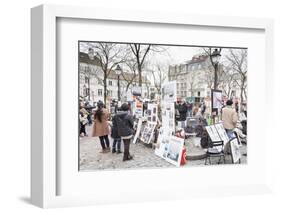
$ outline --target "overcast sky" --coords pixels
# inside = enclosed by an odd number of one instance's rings
[[[153,60],[153,61],[169,63],[170,64],[176,64],[183,63],[186,61],[191,59],[193,55],[198,54],[202,48],[201,47],[197,47],[177,46],[170,46],[160,45],[166,49],[166,51],[160,53],[158,52],[150,52],[149,57],[149,59]],[[86,42],[80,42],[80,51],[87,53],[89,48]]]

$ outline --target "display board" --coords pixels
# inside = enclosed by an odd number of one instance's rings
[[[139,118],[138,121],[136,129],[136,132],[134,136],[133,143],[135,144],[136,143],[138,138],[139,138],[141,130],[142,124],[142,118]]]
[[[143,115],[143,103],[137,99],[136,99],[134,103],[134,109],[133,113],[136,117],[137,118],[141,118]]]
[[[215,142],[216,141],[221,141],[221,139],[214,125],[209,125],[211,126],[207,126],[205,127],[207,131],[209,136],[211,139],[211,140]]]
[[[240,147],[238,143],[238,139],[236,138],[232,139],[230,142],[230,146],[231,152],[233,163],[236,163],[240,160],[241,156],[240,148],[238,147]]]
[[[174,103],[172,103],[164,102],[162,105],[162,126],[164,129],[164,133],[167,135],[172,135],[175,131],[175,110]]]
[[[161,89],[162,93],[161,92],[162,96],[161,97],[162,101],[167,102],[176,102],[177,90],[176,81],[170,81],[172,82],[168,82],[163,84]]]
[[[160,128],[159,134],[157,142],[157,145],[155,150],[155,154],[160,157],[164,159],[168,162],[174,165],[179,166],[180,166],[180,162],[182,157],[182,152],[184,144],[184,140],[183,138],[175,137],[176,136],[165,137],[164,131],[163,128]]]
[[[224,146],[229,140],[229,138],[224,128],[222,123],[219,123],[214,125],[217,131],[219,136],[221,139],[222,140],[224,141]]]
[[[222,91],[220,90],[212,90],[211,93],[212,91],[211,95],[212,93],[212,107],[213,111],[215,109],[221,109],[222,107],[223,100]]]
[[[147,144],[150,144],[153,136],[154,135],[154,131],[156,126],[156,124],[150,123],[146,123],[141,132],[140,138],[139,139],[143,142]]]
[[[148,104],[146,113],[147,117],[147,121],[153,123],[157,123],[157,118],[158,112],[157,108],[158,108],[157,104],[149,103]]]

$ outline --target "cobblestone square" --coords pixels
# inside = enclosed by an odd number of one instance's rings
[[[80,137],[80,171],[110,170],[121,169],[130,169],[153,168],[171,168],[176,167],[163,159],[154,154],[154,150],[149,146],[145,144],[140,142],[135,144],[131,143],[130,149],[130,153],[134,156],[134,160],[123,162],[123,153],[118,154],[109,152],[104,154],[100,153],[101,149],[100,143],[98,137],[86,137]],[[204,165],[205,159],[199,160],[188,160],[186,164],[181,167],[196,166],[214,166],[212,165]],[[248,158],[242,154],[246,153],[246,147],[244,144],[241,148],[241,152],[242,156],[241,160],[241,164],[245,164],[247,162],[246,158]],[[231,159],[230,155],[226,155],[226,164],[231,164]],[[90,133],[91,131],[91,127],[87,126],[87,132]],[[212,163],[216,165],[217,159],[212,159]],[[112,144],[112,139],[110,138],[111,146]],[[123,143],[120,148],[123,149]]]

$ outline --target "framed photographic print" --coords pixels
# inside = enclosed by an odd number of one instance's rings
[[[202,196],[219,196],[262,193],[269,192],[271,186],[270,155],[265,149],[271,150],[271,142],[274,137],[270,133],[270,126],[260,126],[261,121],[270,124],[272,117],[255,117],[273,104],[274,99],[269,95],[273,87],[273,46],[272,35],[273,27],[272,20],[266,19],[223,17],[155,12],[125,11],[108,9],[106,14],[98,8],[92,8],[65,6],[42,5],[31,9],[31,42],[32,72],[31,135],[31,199],[33,204],[45,208],[67,206],[178,199]],[[134,113],[141,119],[148,103],[164,106],[159,111],[153,108],[151,120],[161,126],[155,113],[163,115],[164,119],[160,136],[170,133],[163,140],[167,140],[171,135],[173,145],[166,154],[169,159],[177,163],[180,158],[183,141],[175,137],[175,109],[179,109],[180,124],[184,127],[186,115],[203,117],[208,124],[208,113],[211,109],[211,89],[221,90],[224,96],[233,101],[233,110],[246,112],[247,122],[239,116],[239,125],[241,138],[246,137],[247,147],[247,163],[203,166],[196,167],[191,160],[186,165],[177,167],[156,155],[151,147],[143,148],[140,143],[129,143],[134,134],[131,121]],[[236,68],[233,59],[240,60],[247,58],[242,71]],[[154,167],[143,167],[143,163],[154,162]],[[211,68],[206,70],[201,61],[207,61]],[[146,155],[136,151],[131,155],[137,145]],[[137,161],[145,155],[147,161]],[[119,194],[131,194],[125,199]],[[173,102],[163,104],[161,99]],[[207,81],[208,71],[212,80]],[[247,126],[247,135],[242,132]],[[209,180],[204,182],[207,173]],[[166,149],[163,142],[162,152]],[[119,164],[113,164],[111,158]],[[118,149],[121,139],[121,150]],[[265,134],[255,134],[261,131]],[[140,131],[140,135],[146,134]]]

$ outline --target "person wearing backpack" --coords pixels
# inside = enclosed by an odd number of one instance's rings
[[[127,103],[123,103],[121,107],[121,111],[117,113],[114,117],[115,123],[116,121],[118,134],[120,136],[123,141],[124,146],[123,161],[125,161],[133,159],[133,157],[131,156],[129,151],[130,147],[130,141],[134,134],[134,130],[133,128],[134,124],[133,117],[130,113],[129,115],[129,107]]]

